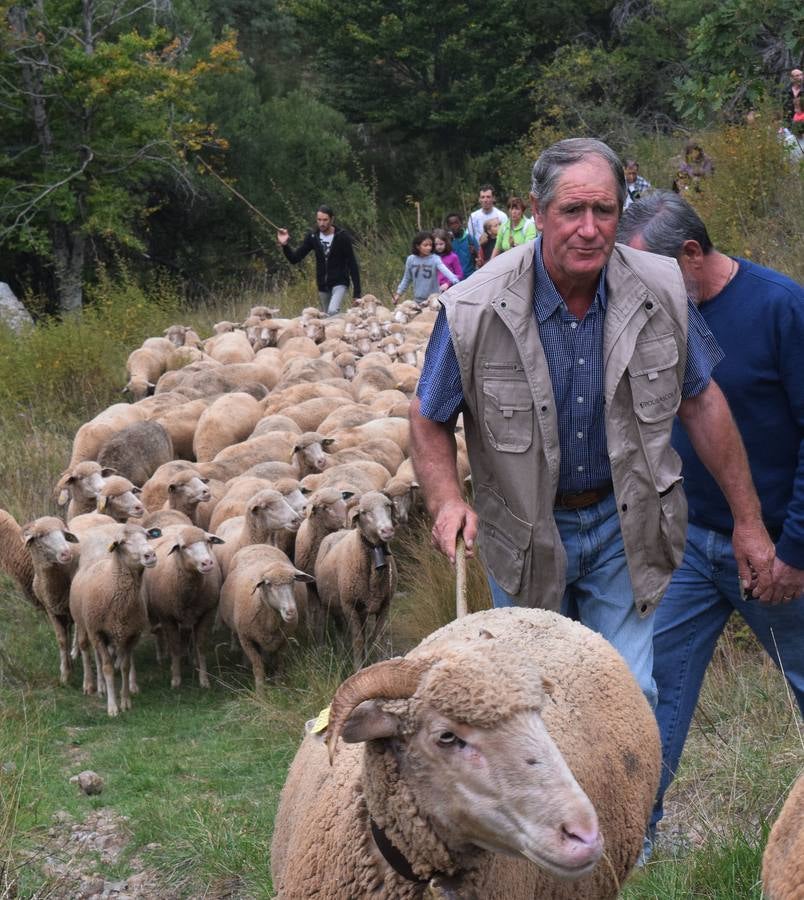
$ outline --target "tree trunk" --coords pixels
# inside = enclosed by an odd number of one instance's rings
[[[57,299],[60,312],[66,314],[80,312],[83,298],[83,272],[85,256],[86,238],[76,227],[62,222],[54,222],[51,226],[51,232],[56,280]]]

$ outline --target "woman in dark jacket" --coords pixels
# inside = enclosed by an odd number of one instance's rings
[[[315,253],[317,285],[321,310],[331,316],[339,312],[342,300],[349,286],[351,279],[354,299],[362,297],[359,268],[350,234],[334,225],[334,213],[330,207],[323,205],[318,208],[316,215],[317,230],[308,232],[300,246],[294,250],[289,245],[289,232],[285,229],[278,229],[277,238],[286,258],[295,265],[301,262],[311,251]]]

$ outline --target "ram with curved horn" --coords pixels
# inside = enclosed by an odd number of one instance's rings
[[[636,861],[658,781],[660,758],[658,734],[653,715],[624,662],[607,642],[579,624],[544,610],[511,608],[477,613],[442,628],[403,658],[385,661],[358,672],[340,686],[330,708],[324,741],[312,726],[292,765],[281,797],[272,846],[272,871],[277,897],[286,900],[323,896],[337,900],[432,897],[493,900],[613,898]]]

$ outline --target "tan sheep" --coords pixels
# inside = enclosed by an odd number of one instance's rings
[[[317,429],[321,434],[330,435],[340,430],[364,424],[377,418],[379,413],[368,405],[347,401],[332,408],[329,414],[322,420]]]
[[[366,440],[359,444],[329,453],[330,466],[346,463],[365,461],[371,461],[379,463],[393,475],[404,460],[404,454],[397,444],[389,438],[377,438]],[[332,438],[337,439],[337,433]]]
[[[247,393],[235,392],[218,397],[201,415],[198,421],[193,442],[193,449],[196,460],[202,462],[213,460],[220,451],[247,438],[263,415],[261,403]]]
[[[154,391],[156,384],[166,368],[166,359],[151,350],[140,347],[129,354],[126,365],[126,375],[127,381],[121,392],[130,394],[135,401],[142,399]]]
[[[365,662],[365,658],[382,632],[397,584],[397,566],[387,544],[395,535],[391,499],[381,492],[371,491],[360,497],[359,502],[349,510],[349,520],[353,527],[326,536],[321,542],[314,569],[316,588],[323,608],[345,624],[350,636],[354,669],[359,669]]]
[[[252,665],[256,691],[261,691],[265,681],[265,670],[262,654],[275,654],[296,630],[299,623],[299,611],[297,600],[303,605],[305,597],[298,589],[312,580],[311,576],[296,569],[284,553],[263,543],[242,548],[232,559],[229,572],[222,586],[219,607],[222,621],[237,636],[243,650]]]
[[[142,487],[141,499],[147,510],[153,512],[162,508],[167,500],[169,483],[178,472],[191,470],[200,477],[202,473],[196,465],[188,461],[182,460],[175,460],[159,467]]]
[[[66,528],[61,518],[47,516],[38,518],[22,528],[22,539],[31,557],[34,570],[33,591],[47,614],[55,634],[59,650],[59,679],[62,684],[67,684],[70,670],[69,650],[72,619],[69,609],[70,583],[77,568],[78,554],[71,545],[78,544],[78,538]]]
[[[800,774],[795,783],[771,831],[763,857],[762,868],[762,879],[764,894],[767,900],[804,900],[804,774]]]
[[[28,601],[34,606],[41,609],[42,605],[34,592],[33,585],[35,573],[30,553],[24,542],[21,528],[14,517],[4,509],[0,508],[0,569],[16,581]]]
[[[105,478],[115,473],[113,469],[105,468],[95,461],[86,461],[80,463],[64,472],[60,477],[55,488],[58,506],[67,505],[66,517],[68,521],[78,515],[95,511],[97,504],[97,498],[103,486]]]
[[[212,500],[212,493],[210,489],[210,479],[199,475],[196,470],[190,469],[175,473],[169,482],[167,488],[167,499],[162,509],[174,509],[184,514],[196,525],[200,525],[200,507]]]
[[[273,432],[226,447],[217,454],[213,462],[227,464],[234,474],[240,474],[250,467],[259,463],[273,461],[291,463],[298,473],[298,464],[294,458],[295,449],[300,436],[289,432]]]
[[[332,435],[335,439],[331,452],[354,446],[360,446],[367,441],[373,439],[385,438],[394,441],[401,450],[404,456],[409,456],[410,430],[409,420],[399,417],[380,417],[361,425],[340,430]]]
[[[508,608],[469,615],[437,631],[402,659],[387,660],[356,674],[341,685],[330,709],[326,746],[317,735],[307,735],[287,776],[275,822],[271,861],[274,891],[285,900],[303,900],[314,895],[339,900],[373,896],[407,900],[424,896],[482,898],[486,900],[609,900],[615,898],[638,856],[659,780],[660,748],[655,718],[622,658],[602,637],[566,618],[540,609]],[[334,767],[328,766],[327,749],[334,755]],[[339,736],[348,742],[335,753]]]
[[[167,340],[169,340],[174,347],[179,348],[187,346],[198,347],[202,344],[199,337],[192,327],[182,325],[174,324],[164,330],[163,334]]]
[[[256,437],[276,431],[285,431],[302,434],[303,430],[294,420],[285,415],[279,414],[274,414],[263,417],[257,424],[249,437]]]
[[[210,530],[217,533],[223,522],[243,514],[245,510],[247,501],[258,491],[269,488],[274,490],[275,486],[273,480],[256,476],[244,474],[231,479],[226,482],[226,492],[217,505],[210,521]]]
[[[252,476],[260,478],[264,478],[273,481],[283,478],[298,479],[298,469],[294,466],[288,463],[273,461],[258,463],[242,473],[242,477],[247,477]]]
[[[337,465],[327,469],[317,475],[306,476],[302,481],[303,486],[314,491],[324,487],[332,486],[359,494],[374,490],[382,490],[391,477],[389,471],[379,463],[366,461],[362,461],[358,463],[346,463]]]
[[[383,490],[392,500],[394,520],[397,524],[406,525],[409,520],[419,486],[415,479],[410,479],[394,475],[387,483]]]
[[[297,423],[304,433],[317,430],[319,424],[335,409],[354,405],[354,401],[345,398],[317,397],[284,408],[282,414]]]
[[[67,467],[70,471],[78,463],[88,460],[96,460],[101,447],[115,434],[129,425],[147,418],[146,411],[136,404],[120,403],[111,406],[97,415],[93,419],[79,427],[74,438],[71,457]]]
[[[157,560],[156,565],[146,570],[143,580],[142,591],[151,624],[160,628],[165,637],[171,660],[171,688],[178,688],[181,683],[181,673],[182,631],[189,632],[190,644],[194,651],[200,687],[209,688],[206,658],[206,644],[214,622],[222,579],[219,565],[210,550],[210,546],[223,545],[223,539],[191,525],[174,525],[166,529],[154,543]]]
[[[154,420],[166,429],[172,441],[175,455],[180,459],[191,461],[195,460],[194,441],[198,422],[208,405],[204,399],[198,399],[180,403]]]
[[[205,352],[213,359],[225,365],[233,363],[245,363],[254,360],[254,351],[245,333],[239,330],[221,334],[209,339],[205,344]]]
[[[118,475],[112,475],[106,479],[97,497],[96,504],[97,512],[109,516],[118,522],[124,522],[129,519],[143,518],[145,508],[138,496],[142,491],[128,479]]]
[[[354,402],[354,398],[347,389],[338,388],[325,384],[318,384],[311,382],[298,383],[279,390],[275,390],[265,402],[264,411],[265,415],[280,413],[287,407],[301,403],[308,399],[320,397],[339,397]]]
[[[85,695],[95,692],[89,653],[90,647],[95,651],[98,668],[98,684],[100,688],[102,675],[107,697],[107,714],[115,717],[121,710],[131,709],[130,694],[136,692],[130,681],[133,648],[148,623],[140,592],[143,569],[156,565],[156,555],[148,542],[149,538],[159,536],[158,529],[149,534],[139,525],[124,524],[97,529],[106,534],[106,553],[95,561],[80,565],[71,583],[69,606],[75,624],[77,645],[81,653],[84,673],[83,688]],[[122,680],[119,707],[116,698],[114,682],[114,661],[119,664]]]
[[[163,531],[170,526],[179,525],[192,526],[193,522],[186,514],[174,509],[161,509],[154,512],[148,512],[143,518],[141,522],[142,526],[147,530],[157,528]]]
[[[302,516],[288,501],[284,494],[272,488],[264,488],[251,495],[244,504],[244,513],[227,519],[219,525],[218,533],[226,543],[216,549],[215,554],[225,578],[228,573],[231,561],[235,553],[243,547],[254,544],[266,544],[283,549],[279,545],[284,532],[296,532],[302,522]]]

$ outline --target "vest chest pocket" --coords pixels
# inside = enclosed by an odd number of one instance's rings
[[[634,409],[639,419],[647,423],[658,422],[674,415],[679,407],[681,396],[681,389],[676,372],[676,366],[678,362],[678,350],[674,336],[669,334],[637,341],[628,368]]]
[[[531,445],[533,437],[533,400],[528,383],[522,379],[485,378],[482,383],[483,399],[483,418],[487,435],[492,446],[498,451],[516,453],[525,452]]]

